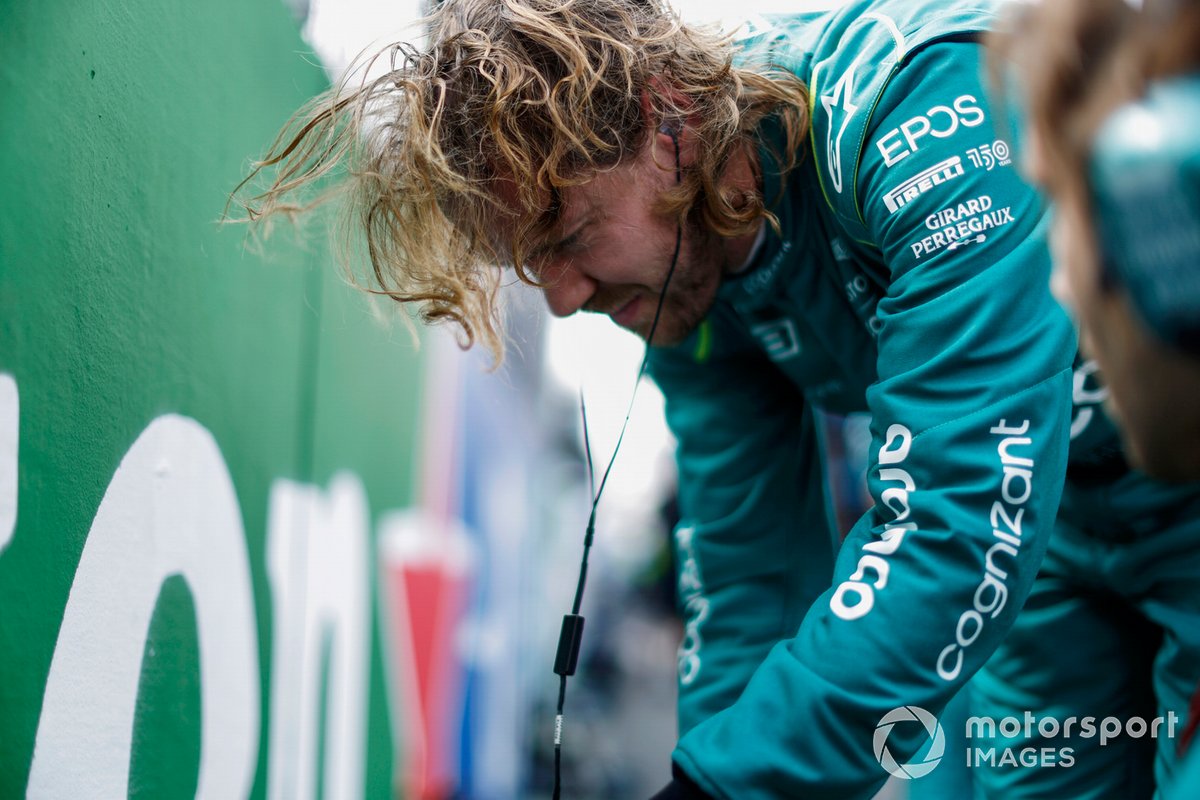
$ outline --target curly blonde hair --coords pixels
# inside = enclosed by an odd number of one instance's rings
[[[1195,69],[1200,62],[1200,0],[1146,0],[1138,10],[1126,0],[1045,0],[1033,5],[1013,4],[1005,24],[990,35],[992,79],[997,88],[1018,91],[1027,128],[1041,165],[1036,179],[1055,197],[1069,192],[1080,197],[1096,130],[1117,107],[1141,95],[1152,79]]]
[[[350,195],[351,228],[363,231],[371,269],[363,288],[403,303],[417,303],[424,322],[451,321],[461,326],[463,347],[480,341],[500,360],[504,350],[496,302],[503,266],[512,265],[523,282],[538,284],[523,266],[529,253],[557,222],[559,192],[635,155],[651,129],[685,119],[697,144],[695,162],[685,170],[682,182],[658,202],[661,213],[694,217],[718,235],[740,235],[768,214],[760,193],[732,195],[721,188],[721,176],[732,155],[759,145],[758,128],[771,115],[783,130],[782,167],[791,169],[807,132],[807,88],[795,75],[768,65],[734,66],[735,47],[727,35],[683,24],[674,12],[652,0],[446,0],[426,19],[429,45],[392,44],[367,62],[387,64],[387,73],[350,88],[347,80],[296,113],[235,194],[270,167],[266,189],[241,201],[251,222],[305,210],[343,191]],[[336,171],[335,188],[305,202],[301,199]]]

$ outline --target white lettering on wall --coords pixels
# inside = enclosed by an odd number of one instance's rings
[[[195,420],[170,414],[154,420],[131,446],[110,482],[95,517],[75,573],[47,680],[27,790],[28,797],[127,797],[135,710],[145,642],[161,585],[175,574],[184,579],[194,599],[200,660],[202,732],[197,797],[218,799],[249,796],[255,773],[260,725],[259,670],[253,594],[242,519],[230,474],[212,435]]]
[[[0,553],[4,550],[13,536],[16,521],[17,509],[18,441],[19,433],[19,403],[17,385],[12,376],[0,373]]]
[[[360,479],[348,472],[334,476],[328,491],[284,480],[275,481],[271,489],[267,557],[274,611],[268,797],[302,800],[319,796],[316,784],[320,732],[323,641],[329,640],[323,796],[333,798],[363,797],[365,753],[364,734],[370,643],[369,635],[368,504]]]

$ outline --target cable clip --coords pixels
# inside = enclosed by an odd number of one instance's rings
[[[554,667],[554,672],[561,676],[570,676],[575,674],[580,652],[584,623],[584,616],[576,614],[568,614],[564,616]]]

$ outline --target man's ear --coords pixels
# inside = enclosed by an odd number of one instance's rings
[[[663,79],[654,77],[640,98],[643,116],[648,128],[652,130],[657,162],[675,166],[677,152],[680,166],[690,165],[695,159],[695,143],[694,128],[690,126],[687,111],[691,104],[690,99]]]

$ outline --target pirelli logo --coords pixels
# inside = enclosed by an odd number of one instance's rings
[[[910,178],[884,195],[884,203],[890,214],[893,214],[910,201],[926,191],[962,175],[964,171],[961,158],[956,156],[939,163],[928,169]]]

